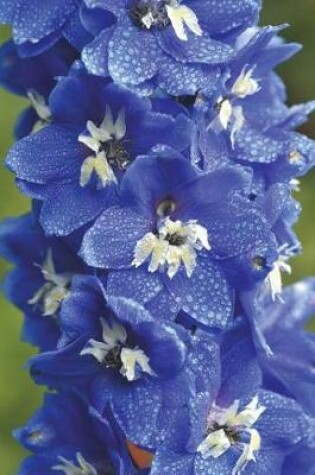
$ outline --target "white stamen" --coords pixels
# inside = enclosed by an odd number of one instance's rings
[[[149,364],[149,359],[143,351],[143,350],[136,348],[135,349],[123,348],[120,356],[122,364],[122,369],[121,367],[120,373],[129,381],[133,381],[139,378],[138,377],[136,371],[138,366],[140,367],[141,371],[146,373],[150,375],[154,375],[155,374]]]
[[[209,416],[208,425],[210,431],[205,439],[199,445],[197,450],[205,460],[210,457],[218,458],[229,450],[233,446],[237,449],[241,450],[241,454],[232,471],[232,475],[239,475],[245,468],[250,461],[255,461],[255,453],[260,450],[261,440],[259,433],[253,426],[267,408],[259,405],[258,397],[257,396],[241,411],[239,411],[240,401],[235,401],[229,408],[223,409],[215,405]],[[240,438],[242,433],[246,433],[250,435],[250,440],[247,444],[239,440],[233,440],[233,437],[229,436],[229,432]]]
[[[95,156],[90,156],[85,159],[81,167],[80,182],[80,186],[83,187],[87,185],[90,181],[92,177],[93,173],[95,173],[98,179],[97,189],[105,188],[108,184],[113,183],[117,183],[116,177],[111,167],[108,162],[104,150]]]
[[[27,92],[27,95],[29,98],[33,107],[38,115],[39,119],[33,126],[32,132],[38,132],[46,126],[52,121],[52,115],[50,109],[46,103],[45,98],[33,90]]]
[[[126,135],[125,110],[121,109],[117,117],[116,121],[114,121],[112,112],[110,107],[106,105],[106,112],[103,120],[100,126],[98,128],[92,121],[88,121],[86,127],[90,135],[81,134],[78,138],[79,141],[94,152],[95,156],[90,156],[85,159],[81,167],[80,182],[80,186],[83,187],[89,183],[94,173],[95,173],[98,179],[98,189],[104,188],[111,183],[117,183],[117,180],[113,171],[107,159],[105,151],[102,149],[102,145],[112,140],[120,141]]]
[[[141,18],[141,21],[146,28],[149,29],[151,28],[154,23],[154,19],[152,13],[150,12],[145,15],[145,16]]]
[[[198,452],[200,452],[203,459],[209,458],[210,456],[214,458],[218,458],[226,452],[231,446],[231,444],[224,430],[220,429],[210,433],[201,443],[198,447]]]
[[[281,294],[283,289],[282,278],[282,272],[289,274],[291,274],[292,270],[291,266],[287,262],[292,255],[294,255],[295,248],[289,248],[287,243],[278,249],[279,257],[277,261],[273,264],[273,268],[267,277],[267,281],[270,286],[272,300],[282,302]]]
[[[43,264],[42,273],[46,282],[33,296],[28,302],[31,305],[36,305],[41,301],[43,304],[43,316],[51,316],[55,315],[59,308],[63,299],[69,295],[69,284],[70,284],[72,275],[69,273],[65,273],[57,274],[55,268],[52,255],[52,250],[48,249],[47,255]]]
[[[96,469],[90,464],[85,460],[81,453],[76,453],[77,461],[77,465],[71,461],[70,461],[63,457],[58,457],[60,464],[53,466],[51,470],[60,471],[67,475],[98,475]]]
[[[120,372],[129,382],[138,379],[137,368],[138,367],[144,372],[151,375],[155,375],[149,364],[149,359],[144,352],[144,351],[138,348],[129,348],[125,347],[127,340],[127,333],[125,328],[115,320],[108,323],[105,319],[101,318],[102,332],[102,342],[91,339],[88,342],[88,346],[81,351],[79,355],[92,355],[99,363],[103,363],[110,352],[116,348],[120,348],[121,350],[119,355],[121,366]]]
[[[245,120],[242,105],[233,105],[233,99],[228,97],[225,98],[221,97],[217,100],[218,116],[213,119],[209,124],[208,129],[213,129],[215,133],[219,133],[223,130],[227,130],[230,125],[231,135],[231,142],[233,149],[235,145],[235,140],[237,135],[243,127]],[[255,67],[246,72],[246,67],[245,67],[235,82],[230,91],[232,97],[233,96],[237,99],[243,99],[249,96],[257,93],[260,89],[259,82],[252,77]]]
[[[219,116],[220,122],[224,130],[227,130],[229,124],[233,114],[233,107],[231,101],[228,99],[220,100],[222,101],[219,101]]]
[[[108,322],[103,318],[100,319],[102,330],[102,342],[90,339],[88,343],[90,346],[85,348],[81,351],[80,355],[91,355],[95,357],[100,363],[103,363],[108,353],[116,347],[121,346],[126,342],[127,338],[127,334],[125,328],[116,321],[112,320],[113,321]]]
[[[290,186],[293,191],[300,192],[301,190],[301,184],[300,180],[296,179],[291,179],[289,183]]]
[[[32,105],[40,119],[45,122],[50,122],[52,117],[51,112],[47,104],[46,103],[44,96],[40,95],[36,91],[32,90],[33,91],[28,91],[27,95],[31,101]]]
[[[249,69],[246,73],[246,67],[244,67],[240,75],[236,80],[232,87],[231,92],[234,96],[240,97],[238,98],[243,99],[248,96],[253,95],[260,91],[261,87],[260,88],[259,82],[252,77],[254,72],[255,68]]]
[[[206,229],[195,221],[190,221],[186,223],[179,221],[174,222],[170,218],[166,218],[159,227],[157,235],[148,232],[142,239],[137,242],[134,252],[134,259],[132,263],[135,267],[141,266],[146,260],[150,258],[150,262],[148,268],[149,272],[154,272],[166,265],[168,267],[167,274],[172,279],[183,264],[188,277],[190,278],[197,264],[196,260],[197,256],[196,251],[203,249],[210,250],[211,248],[208,239],[208,233]],[[172,240],[179,239],[179,244],[170,244]]]
[[[188,41],[187,31],[185,31],[185,27],[192,32],[197,36],[202,36],[203,33],[196,15],[190,8],[184,5],[179,5],[178,0],[171,0],[170,4],[166,6],[167,14],[171,22],[173,28],[178,38],[183,41]]]
[[[289,163],[293,165],[297,165],[301,164],[304,160],[302,155],[296,150],[294,150],[290,152],[288,158]]]

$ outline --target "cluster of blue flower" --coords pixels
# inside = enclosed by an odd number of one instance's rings
[[[315,279],[309,279],[282,290],[281,271],[290,272],[289,258],[300,252],[300,244],[292,229],[301,208],[291,193],[298,188],[299,180],[315,163],[315,142],[295,131],[315,108],[315,102],[287,107],[285,86],[273,69],[299,50],[299,45],[285,43],[278,35],[285,26],[257,27],[261,0],[0,0],[0,22],[12,25],[13,39],[0,48],[0,83],[9,90],[29,98],[31,106],[20,115],[15,131],[17,142],[9,152],[5,163],[14,172],[18,188],[33,200],[32,214],[6,220],[1,227],[0,253],[16,265],[3,283],[8,297],[25,313],[23,339],[40,349],[27,365],[35,382],[50,388],[42,407],[15,436],[33,454],[23,462],[19,475],[143,475],[315,475],[315,337],[303,328],[315,311]]]

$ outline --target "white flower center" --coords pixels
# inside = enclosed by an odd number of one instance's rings
[[[288,158],[289,163],[293,165],[298,165],[302,163],[303,163],[304,160],[302,155],[296,150],[294,150],[289,153]]]
[[[258,81],[252,77],[255,69],[256,68],[252,68],[247,71],[245,66],[237,79],[232,87],[231,92],[234,96],[243,99],[248,96],[256,94],[261,88]]]
[[[69,287],[72,275],[69,273],[65,273],[57,274],[55,268],[52,255],[52,250],[48,249],[47,255],[43,264],[42,273],[46,282],[33,296],[28,302],[31,305],[36,305],[41,302],[43,306],[43,316],[52,316],[56,314],[64,298],[70,294]]]
[[[100,342],[93,339],[89,339],[88,346],[81,351],[80,355],[92,355],[98,362],[103,364],[108,368],[119,368],[121,375],[125,377],[128,381],[133,381],[139,378],[138,369],[147,374],[154,375],[154,373],[149,364],[149,359],[143,351],[137,347],[133,348],[129,348],[126,346],[127,342],[127,333],[124,327],[116,321],[112,320],[109,324],[105,319],[101,318],[102,332],[102,341]]]
[[[184,5],[181,5],[179,0],[167,0],[155,2],[149,2],[145,0],[140,0],[131,11],[131,17],[136,25],[149,30],[153,27],[161,29],[167,27],[170,23],[177,37],[183,41],[188,41],[187,29],[197,36],[202,36],[203,33],[196,15],[190,8]]]
[[[257,430],[253,428],[254,425],[266,409],[264,406],[260,406],[256,395],[251,402],[242,410],[239,410],[240,402],[236,400],[229,408],[225,409],[215,406],[210,415],[208,421],[208,434],[198,447],[197,450],[205,460],[210,457],[218,458],[228,451],[232,446],[242,451],[232,471],[232,475],[239,475],[245,468],[250,461],[255,461],[255,452],[259,451],[261,444],[261,439]],[[242,434],[249,434],[249,442],[242,442]]]
[[[34,125],[32,132],[36,132],[40,130],[49,124],[52,120],[52,116],[51,111],[46,102],[44,97],[39,94],[34,90],[27,91],[27,95],[30,100],[33,107],[38,115],[39,119]]]
[[[281,294],[283,289],[282,278],[282,273],[285,272],[288,274],[291,274],[292,270],[291,266],[287,262],[294,254],[295,248],[289,248],[287,243],[278,249],[279,255],[278,260],[274,263],[271,271],[267,277],[267,281],[270,286],[271,294],[273,301],[278,301],[282,302]]]
[[[115,175],[109,162],[109,157],[104,148],[104,144],[109,144],[113,142],[119,143],[125,136],[126,132],[125,114],[125,110],[121,109],[115,122],[114,120],[112,112],[109,106],[106,106],[106,113],[102,122],[98,128],[92,121],[88,121],[86,127],[88,131],[89,135],[80,134],[78,140],[90,149],[94,154],[86,158],[83,163],[81,168],[80,185],[83,187],[89,183],[94,173],[98,179],[98,188],[103,188],[113,182],[117,182]]]
[[[260,89],[259,82],[252,77],[255,68],[249,69],[247,72],[245,66],[241,73],[234,83],[230,91],[231,97],[220,97],[217,102],[218,116],[209,124],[208,129],[212,128],[215,132],[219,133],[223,130],[227,130],[230,126],[231,134],[231,138],[232,146],[234,147],[236,136],[243,127],[245,120],[242,106],[238,105],[233,105],[233,98],[239,99],[243,99],[248,96],[256,94]]]
[[[173,221],[168,217],[162,220],[158,229],[158,235],[151,232],[146,234],[142,239],[137,242],[134,252],[134,258],[132,264],[136,267],[140,267],[147,259],[151,259],[148,268],[149,272],[154,272],[159,269],[163,270],[166,265],[169,278],[173,278],[179,270],[183,263],[188,278],[191,276],[197,264],[197,255],[196,251],[203,249],[210,250],[211,248],[208,239],[208,233],[206,229],[195,221],[190,221],[186,223],[179,221]]]
[[[77,453],[76,458],[77,456],[77,462],[76,464],[70,461],[63,457],[58,457],[60,464],[53,466],[51,470],[60,471],[67,475],[98,475],[96,469],[92,465],[88,463],[80,453]]]
[[[178,0],[170,0],[166,7],[167,14],[173,28],[178,38],[183,41],[188,41],[187,31],[186,33],[185,27],[192,32],[197,36],[202,36],[203,33],[196,15],[191,9],[184,5],[179,4]]]

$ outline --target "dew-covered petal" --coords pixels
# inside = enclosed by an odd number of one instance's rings
[[[218,398],[218,403],[227,407],[231,405],[236,400],[248,397],[249,399],[255,395],[262,382],[262,374],[257,361],[255,349],[252,342],[250,331],[245,327],[239,327],[238,329],[233,330],[226,334],[221,347],[222,361],[221,386]]]
[[[82,52],[82,60],[86,67],[89,72],[96,75],[105,77],[109,76],[108,65],[108,51],[110,39],[112,38],[115,27],[111,27],[103,30],[100,33],[94,40],[85,46]]]
[[[186,312],[199,323],[208,327],[225,329],[229,322],[232,316],[233,306],[233,292],[228,283],[221,269],[215,262],[210,259],[199,257],[197,266],[191,278],[188,278],[183,271],[178,273],[173,279],[164,278],[165,284],[174,298],[176,302],[180,303],[182,309]]]
[[[66,183],[74,180],[80,169],[81,162],[85,154],[85,148],[77,141],[77,133],[69,129],[51,125],[19,141],[12,147],[7,156],[6,163],[9,169],[15,173],[18,178],[24,180],[39,184]]]
[[[204,221],[208,230],[209,240],[211,244],[212,248],[211,252],[214,257],[219,259],[231,257],[243,254],[254,249],[263,243],[268,246],[271,236],[269,225],[263,216],[258,210],[249,208],[249,204],[245,201],[242,210],[241,205],[235,209],[232,206],[220,204],[214,209],[209,210],[207,217],[204,217]]]
[[[118,269],[131,267],[134,255],[134,251],[137,241],[141,239],[150,229],[150,221],[144,217],[127,208],[111,207],[103,213],[87,233],[85,234],[80,252],[84,259],[88,264],[99,268]]]
[[[126,2],[126,0],[84,0],[84,2],[88,8],[101,8],[105,10],[107,10],[112,13],[116,16],[118,17],[125,14]]]
[[[217,65],[231,60],[235,54],[234,49],[230,46],[219,41],[217,41],[211,38],[204,32],[201,36],[197,36],[193,33],[189,33],[188,37],[188,41],[183,41],[177,37],[173,29],[170,28],[160,32],[156,35],[159,44],[163,50],[177,61],[184,63],[204,63],[210,65]]]
[[[13,33],[14,39],[17,45],[22,45],[26,43],[29,51],[35,50],[38,52],[42,42],[46,48],[51,44],[53,44],[61,33],[61,29],[66,22],[69,16],[74,12],[77,7],[75,0],[56,0],[53,2],[42,2],[42,0],[33,0],[30,2],[20,1],[14,14]]]
[[[127,20],[117,26],[109,42],[108,63],[109,72],[114,81],[124,84],[136,85],[152,78],[157,72],[160,64],[163,60],[163,55],[154,35],[149,32],[138,29]]]
[[[177,303],[174,298],[165,287],[158,293],[158,294],[145,304],[146,307],[150,312],[153,317],[170,322],[170,321],[174,321],[181,307],[180,303]]]
[[[175,199],[180,205],[178,209],[178,214],[181,218],[186,220],[198,218],[207,221],[211,221],[212,217],[208,220],[207,213],[217,209],[218,204],[227,198],[231,192],[236,191],[242,192],[248,190],[251,183],[251,174],[240,167],[225,167],[207,174],[199,176],[192,180],[184,182],[178,186],[173,192]],[[222,219],[225,212],[221,207]]]
[[[15,11],[17,8],[19,4],[20,0],[13,0],[9,2],[6,0],[0,0],[0,20],[1,24],[8,24],[12,23],[14,16]]]
[[[199,453],[195,458],[194,471],[194,475],[214,475],[218,474],[223,475],[231,475],[234,467],[236,463],[239,456],[239,452],[231,450],[229,450],[218,458],[211,457],[204,459]]]
[[[260,404],[266,408],[262,417],[260,417],[256,424],[256,428],[261,435],[264,441],[264,446],[270,448],[276,448],[284,450],[292,449],[293,446],[307,439],[309,432],[309,426],[301,407],[292,399],[284,397],[279,394],[261,390],[258,395]]]
[[[41,224],[48,235],[52,235],[63,236],[68,235],[77,229],[92,221],[108,206],[112,204],[114,191],[110,187],[100,190],[79,187],[81,185],[72,183],[51,187],[47,193],[41,210],[40,219]]]
[[[257,20],[261,5],[260,0],[239,0],[235,1],[227,0],[187,0],[187,5],[194,11],[198,18],[202,28],[211,35],[230,33],[236,30],[238,31],[243,30],[248,26],[253,26]]]
[[[149,273],[143,266],[137,269],[123,270],[110,272],[108,277],[107,288],[108,293],[111,295],[121,296],[129,299],[133,299],[139,303],[146,304],[156,297],[158,299],[163,286],[159,274],[155,273]]]
[[[185,114],[180,114],[175,118],[159,113],[152,114],[148,114],[143,122],[140,133],[135,130],[133,136],[133,140],[131,144],[131,149],[135,156],[149,152],[152,147],[160,144],[164,144],[180,151],[185,150],[189,145],[191,140],[192,124],[189,118]]]
[[[159,450],[154,458],[154,461],[150,473],[152,475],[192,475],[195,473],[193,467],[193,456],[189,454],[179,453],[163,447]]]
[[[258,163],[264,163],[268,164],[274,162],[284,150],[284,144],[280,136],[279,138],[273,137],[267,133],[263,134],[245,122],[244,125],[237,135],[235,143],[235,152],[240,160]]]
[[[166,90],[169,94],[177,96],[186,95],[193,95],[202,90],[207,96],[211,96],[214,93],[220,77],[220,69],[215,67],[206,66],[206,65],[185,64],[174,61],[172,58],[165,55],[161,63],[159,64],[159,68],[157,81],[161,89]]]

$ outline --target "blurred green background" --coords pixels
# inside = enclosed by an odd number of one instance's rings
[[[41,391],[34,386],[23,367],[28,357],[34,353],[33,349],[19,341],[22,318],[20,313],[0,296],[1,321],[0,326],[1,335],[0,352],[0,455],[1,475],[15,475],[21,459],[25,454],[10,437],[13,428],[21,426],[38,406],[41,399]],[[261,24],[281,24],[287,22],[292,26],[283,33],[286,39],[304,44],[304,50],[289,63],[281,67],[280,71],[288,85],[290,103],[299,103],[315,98],[315,30],[314,26],[315,10],[315,0],[266,0]],[[303,207],[302,216],[296,229],[304,245],[304,254],[293,262],[293,275],[290,280],[296,280],[315,273],[315,257],[314,244],[315,224],[314,220],[315,172],[302,180],[302,189],[298,197]],[[2,159],[12,141],[12,131],[17,115],[25,105],[25,101],[0,90],[0,154]],[[29,202],[19,194],[14,185],[12,176],[1,165],[0,176],[1,183],[0,194],[0,219],[25,212],[29,209]],[[304,128],[304,132],[315,138],[315,115]],[[0,262],[0,280],[8,267],[6,263]],[[7,38],[8,30],[3,27],[0,31],[1,42]]]

